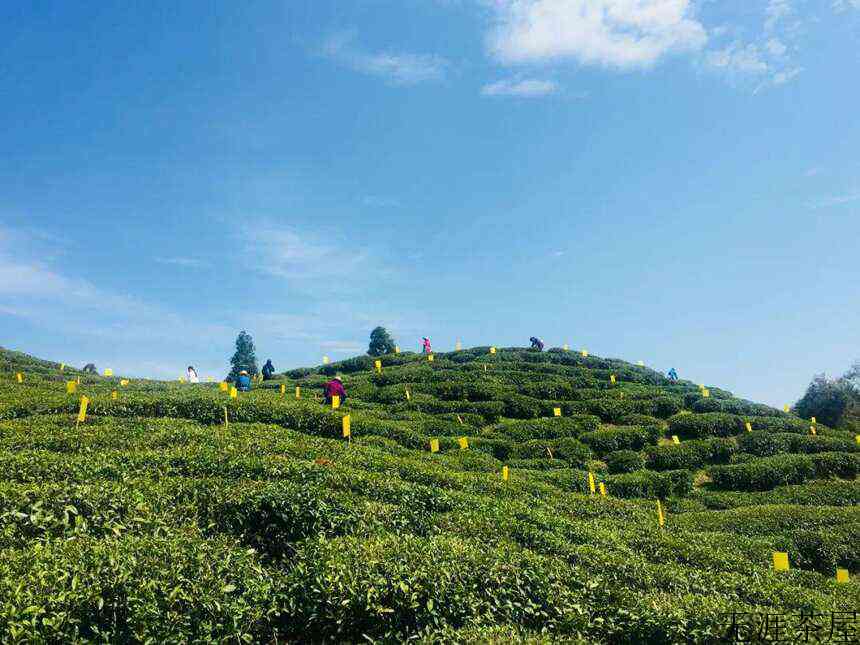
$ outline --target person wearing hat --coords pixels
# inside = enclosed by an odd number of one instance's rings
[[[248,371],[242,370],[239,374],[237,381],[237,387],[236,385],[238,391],[247,392],[251,390],[251,381]]]
[[[536,337],[530,337],[531,349],[540,352],[542,352],[544,348],[544,343],[540,338]]]
[[[422,341],[422,350],[424,354],[428,354],[432,353],[431,344],[429,338],[423,336]]]
[[[336,395],[340,397],[341,403],[345,402],[347,396],[340,376],[335,376],[334,378],[323,385],[324,395],[326,404],[331,404],[333,395]]]

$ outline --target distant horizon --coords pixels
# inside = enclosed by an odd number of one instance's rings
[[[3,150],[0,163],[0,339],[35,355],[115,367],[131,375],[173,378],[190,363],[219,375],[241,328],[252,334],[262,358],[287,366],[364,353],[372,327],[383,324],[406,349],[428,334],[438,348],[482,344],[517,346],[533,335],[605,356],[626,357],[778,407],[798,400],[815,374],[842,375],[860,355],[860,118],[860,85],[856,81],[860,4],[856,1],[751,0],[745,3],[650,0],[526,0],[345,3],[266,0],[249,3],[153,0],[144,4],[7,3],[0,8]]]

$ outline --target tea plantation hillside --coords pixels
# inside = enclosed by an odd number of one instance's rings
[[[482,347],[428,357],[411,354],[384,355],[379,372],[370,356],[288,373],[233,398],[216,383],[194,385],[83,375],[18,354],[0,351],[0,642],[427,642],[537,642],[638,643],[714,642],[730,633],[733,611],[760,630],[739,635],[769,643],[766,614],[783,614],[784,633],[801,634],[817,624],[819,642],[855,642],[857,628],[860,514],[858,510],[860,446],[856,437],[763,405],[738,399],[722,389],[669,381],[648,368],[558,349],[543,353]],[[338,410],[323,405],[319,386],[334,373],[342,374],[349,398]],[[787,552],[790,570],[774,570],[774,552]],[[82,395],[89,399],[84,421],[77,422]],[[342,433],[347,414],[351,436]]]

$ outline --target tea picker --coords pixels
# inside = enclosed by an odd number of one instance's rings
[[[242,370],[239,374],[237,381],[237,391],[247,392],[251,390],[251,381],[248,371]]]
[[[323,390],[326,404],[331,404],[333,396],[338,396],[341,403],[345,402],[347,396],[343,385],[342,380],[339,376],[335,376],[334,378],[323,385]]]
[[[531,349],[540,352],[542,352],[544,348],[544,342],[540,338],[536,337],[530,337]]]
[[[423,336],[422,341],[422,350],[424,354],[428,354],[432,353],[431,344],[429,338]]]
[[[273,378],[275,373],[275,369],[272,363],[271,359],[268,359],[262,369],[262,373],[264,380],[269,380]]]
[[[672,367],[668,372],[668,378],[673,381],[677,381],[678,379],[678,375],[674,367]]]

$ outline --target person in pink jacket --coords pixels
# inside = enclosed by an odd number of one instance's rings
[[[424,350],[422,350],[424,354],[429,354],[432,352],[431,348],[431,344],[429,338],[425,337],[423,337],[422,341],[423,349]]]

